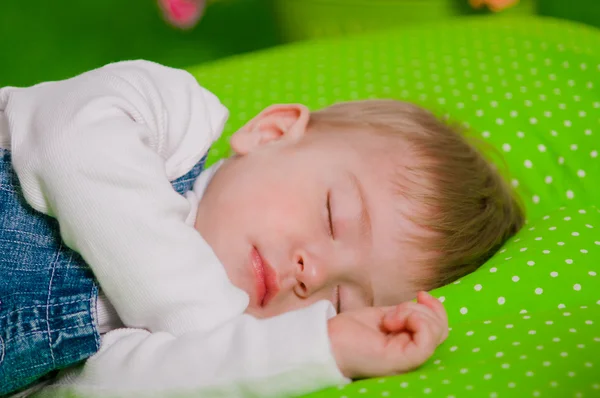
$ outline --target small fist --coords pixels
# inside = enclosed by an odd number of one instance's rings
[[[343,313],[329,319],[329,335],[334,356],[340,370],[347,378],[358,378],[384,376],[402,373],[415,369],[425,362],[448,336],[448,323],[446,311],[438,300],[425,292],[419,292],[416,302],[406,302],[396,306],[368,308]]]

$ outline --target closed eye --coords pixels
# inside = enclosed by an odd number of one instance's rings
[[[329,232],[329,236],[333,239],[335,239],[334,232],[331,207],[331,202],[330,197],[331,199],[330,191],[329,193],[328,191],[326,204],[328,216]]]

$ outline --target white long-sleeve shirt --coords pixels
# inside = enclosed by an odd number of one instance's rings
[[[197,163],[220,134],[229,113],[215,96],[201,87],[187,72],[144,61],[114,63],[64,81],[44,83],[28,88],[0,88],[0,145],[11,150],[14,167],[28,203],[34,208],[57,219],[64,242],[83,257],[92,269],[104,293],[126,326],[103,335],[100,351],[80,368],[70,371],[58,384],[71,386],[88,396],[132,392],[201,391],[222,391],[226,396],[253,395],[264,397],[300,394],[348,381],[338,371],[328,340],[327,319],[334,315],[333,307],[325,300],[303,309],[260,321],[244,313],[249,296],[229,282],[223,267],[209,246],[188,221],[195,210],[192,200],[176,193],[168,182],[183,175]]]

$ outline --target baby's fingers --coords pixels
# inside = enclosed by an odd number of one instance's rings
[[[438,318],[441,325],[443,329],[443,333],[440,337],[440,343],[446,339],[448,335],[448,320],[447,313],[442,303],[437,299],[426,292],[423,291],[418,293],[417,298],[418,303],[424,305],[433,311],[434,315]]]
[[[422,313],[418,312],[411,312],[406,320],[405,332],[390,337],[390,346],[394,346],[390,353],[394,365],[393,367],[397,373],[400,373],[415,369],[426,361],[433,353],[437,344],[433,333],[430,327],[430,323]]]

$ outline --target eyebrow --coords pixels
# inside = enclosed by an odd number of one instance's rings
[[[356,175],[350,172],[348,174],[353,185],[358,193],[360,204],[360,211],[359,224],[361,236],[365,239],[371,241],[372,231],[371,221],[367,206],[363,187]]]

